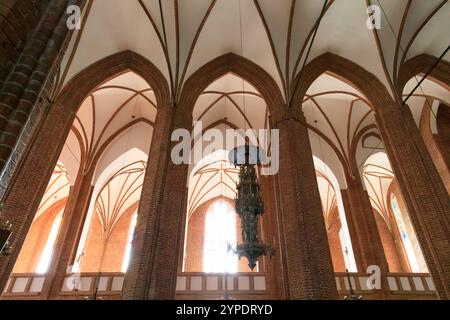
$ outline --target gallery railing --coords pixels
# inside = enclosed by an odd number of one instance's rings
[[[254,298],[263,298],[268,295],[268,285],[265,273],[235,273],[231,274],[195,273],[180,273],[177,277],[176,292],[177,298],[205,298],[209,296],[237,299],[243,296],[250,296]],[[72,299],[120,298],[124,279],[124,273],[84,273],[78,274],[66,274],[60,293],[62,299]],[[387,292],[392,295],[431,298],[435,298],[435,289],[434,284],[429,274],[395,273],[388,273],[386,276]],[[48,275],[42,274],[13,274],[10,278],[3,293],[2,298],[10,299],[19,298],[37,299],[41,298],[44,283]],[[371,288],[367,274],[353,273],[335,273],[336,286],[341,296],[348,294],[351,287],[356,294],[369,298],[376,289]]]

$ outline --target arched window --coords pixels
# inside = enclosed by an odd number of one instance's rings
[[[224,272],[237,272],[238,268],[238,258],[229,250],[229,245],[235,246],[237,240],[236,237],[236,215],[233,209],[224,201],[217,201],[212,207],[210,211],[206,214],[205,223],[205,238],[204,247],[203,270],[205,272],[217,273]]]
[[[134,233],[137,221],[137,211],[133,216],[131,220],[129,232],[127,245],[125,251],[124,258],[122,266],[122,272],[126,272],[128,268],[130,260],[131,255],[132,243],[134,235]]]
[[[391,205],[398,228],[402,241],[412,272],[420,272],[420,267],[413,247],[412,242],[408,234],[406,226],[400,210],[396,196],[393,193],[391,196]]]
[[[52,225],[50,233],[42,254],[38,263],[36,272],[40,274],[45,274],[48,270],[49,266],[52,256],[56,240],[61,223],[62,219],[62,213],[60,213],[55,219]]]

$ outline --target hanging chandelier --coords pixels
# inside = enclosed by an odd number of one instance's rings
[[[245,257],[248,259],[248,265],[252,271],[256,266],[257,260],[262,256],[273,256],[275,251],[272,245],[260,243],[259,239],[258,224],[259,217],[264,213],[264,207],[260,193],[260,186],[257,178],[255,166],[261,164],[261,160],[263,156],[262,150],[258,147],[250,146],[247,139],[245,145],[233,149],[229,154],[229,158],[230,162],[239,168],[239,180],[237,186],[237,194],[235,200],[235,209],[241,220],[241,227],[243,243],[239,244],[234,251],[240,258]]]

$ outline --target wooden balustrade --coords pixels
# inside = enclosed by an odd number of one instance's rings
[[[236,299],[242,296],[249,296],[256,299],[263,299],[268,295],[266,283],[266,277],[264,273],[241,273],[225,274],[221,273],[217,274],[211,273],[180,273],[177,278],[176,296],[180,299],[194,299],[197,297],[215,299]]]
[[[430,275],[422,273],[388,273],[386,277],[388,289],[390,295],[428,295],[435,296],[435,287]],[[356,294],[366,295],[375,290],[370,282],[367,274],[359,273],[350,273],[349,278],[346,273],[336,273],[335,276],[337,289],[340,294],[348,294],[350,290],[350,282],[352,288]]]
[[[68,299],[72,298],[77,299],[90,299],[98,297],[103,297],[120,298],[124,279],[124,273],[83,273],[79,274],[75,273],[66,275],[60,294],[61,299]],[[3,294],[3,298],[37,298],[41,295],[44,282],[47,276],[44,274],[13,274],[10,278]]]
[[[18,297],[18,298],[22,297],[27,298],[38,297],[41,293],[46,276],[45,274],[36,274],[28,273],[30,274],[23,273],[25,274],[13,274],[8,281],[2,296]]]

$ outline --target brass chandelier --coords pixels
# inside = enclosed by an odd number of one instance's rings
[[[234,148],[229,154],[229,158],[230,162],[239,168],[239,180],[237,186],[237,194],[235,200],[235,209],[241,220],[241,227],[243,243],[239,244],[234,251],[240,258],[245,257],[248,259],[248,265],[252,271],[256,266],[257,261],[259,257],[269,255],[270,257],[274,255],[275,251],[272,245],[261,243],[259,240],[258,223],[259,217],[264,213],[264,207],[260,192],[260,186],[256,174],[255,165],[261,164],[262,150],[258,147],[250,146],[247,139],[245,146]]]

